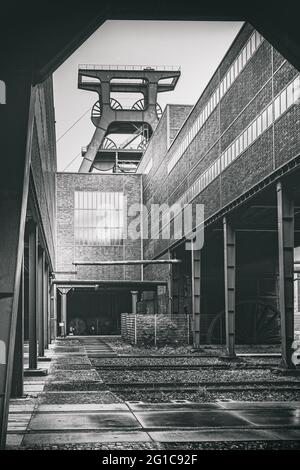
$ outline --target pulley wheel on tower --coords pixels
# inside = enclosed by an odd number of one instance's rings
[[[98,100],[93,106],[91,112],[91,120],[95,127],[99,127],[100,119],[102,115],[102,108],[103,108],[101,100]],[[110,102],[110,107],[114,110],[119,110],[123,109],[121,105],[118,101],[111,97]]]
[[[141,111],[145,110],[145,103],[143,98],[137,101],[133,104],[132,109],[135,110]],[[156,104],[156,110],[157,118],[160,119],[162,115],[162,111],[161,107],[157,102]]]

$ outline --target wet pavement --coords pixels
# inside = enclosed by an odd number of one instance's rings
[[[49,354],[52,358],[48,375],[44,378],[37,377],[33,379],[27,378],[26,388],[32,390],[26,399],[11,400],[7,445],[8,448],[24,448],[72,445],[108,443],[147,443],[148,448],[158,449],[159,443],[202,442],[276,441],[287,440],[300,441],[300,402],[249,402],[219,401],[212,403],[173,402],[167,403],[121,402],[117,396],[106,389],[99,372],[94,369],[88,355],[103,357],[116,357],[116,353],[99,337],[83,337],[56,341]]]

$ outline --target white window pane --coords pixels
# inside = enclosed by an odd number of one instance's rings
[[[287,107],[291,106],[293,103],[293,83],[291,83],[287,88]]]
[[[283,91],[280,96],[280,100],[281,114],[282,114],[286,111],[287,107],[287,98],[286,89],[284,90]]]
[[[257,119],[257,135],[259,136],[261,134],[262,130],[262,120],[260,115]]]
[[[255,120],[252,125],[252,134],[253,140],[255,140],[257,136],[257,124]]]
[[[267,109],[268,122],[268,126],[270,126],[272,124],[273,120],[273,106],[274,105],[270,104]]]
[[[262,114],[261,119],[262,117],[262,132],[266,129],[267,125],[267,111],[264,111]]]
[[[279,117],[280,113],[280,96],[279,96],[275,99],[274,106],[274,119],[277,119]]]

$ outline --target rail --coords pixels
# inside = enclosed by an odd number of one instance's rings
[[[132,71],[180,71],[180,66],[174,66],[164,65],[166,66],[158,65],[109,65],[89,64],[79,64],[78,67],[79,70],[109,70]]]

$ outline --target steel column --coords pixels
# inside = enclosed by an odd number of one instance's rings
[[[29,229],[29,369],[37,369],[37,318],[38,296],[38,229],[35,223],[31,222]]]
[[[65,288],[63,287],[58,289],[61,295],[61,322],[63,322],[64,323],[63,336],[66,336],[67,334],[67,295],[71,288]]]
[[[281,182],[277,182],[277,189],[278,228],[278,247],[279,251],[278,255],[279,265],[279,300],[281,319],[281,337],[282,363],[285,368],[294,368],[292,361],[292,355],[293,353],[292,344],[294,340],[294,202]]]
[[[13,370],[11,390],[11,397],[15,398],[22,397],[24,392],[23,383],[24,356],[24,259],[22,265],[21,282],[20,287],[18,309],[18,316],[17,321],[15,342],[14,357]]]
[[[53,341],[56,339],[57,335],[57,289],[56,284],[51,284],[50,289],[50,340]]]
[[[49,319],[49,284],[49,269],[47,264],[46,263],[44,264],[43,283],[44,292],[43,295],[44,305],[43,309],[44,315],[44,348],[48,350],[48,341]]]
[[[40,250],[38,257],[38,308],[37,312],[38,334],[38,347],[39,357],[44,357],[44,299],[44,280],[45,258],[45,254],[44,250]]]
[[[21,66],[17,68],[7,67],[2,70],[1,77],[7,84],[6,104],[0,105],[1,150],[3,157],[1,161],[0,184],[0,278],[0,447],[5,448],[9,400],[10,396],[18,306],[22,264],[25,226],[29,182],[34,112],[36,89],[31,87],[32,72]]]
[[[192,248],[191,253],[192,280],[192,304],[193,326],[193,345],[197,350],[200,346],[200,314],[201,292],[201,254],[200,250],[196,250]]]
[[[226,350],[228,357],[235,357],[235,306],[236,284],[236,235],[234,230],[225,216],[223,220],[224,248],[224,267],[225,289],[225,316],[226,338]]]
[[[139,291],[131,291],[132,299],[132,313],[136,313],[137,311],[138,292]]]

